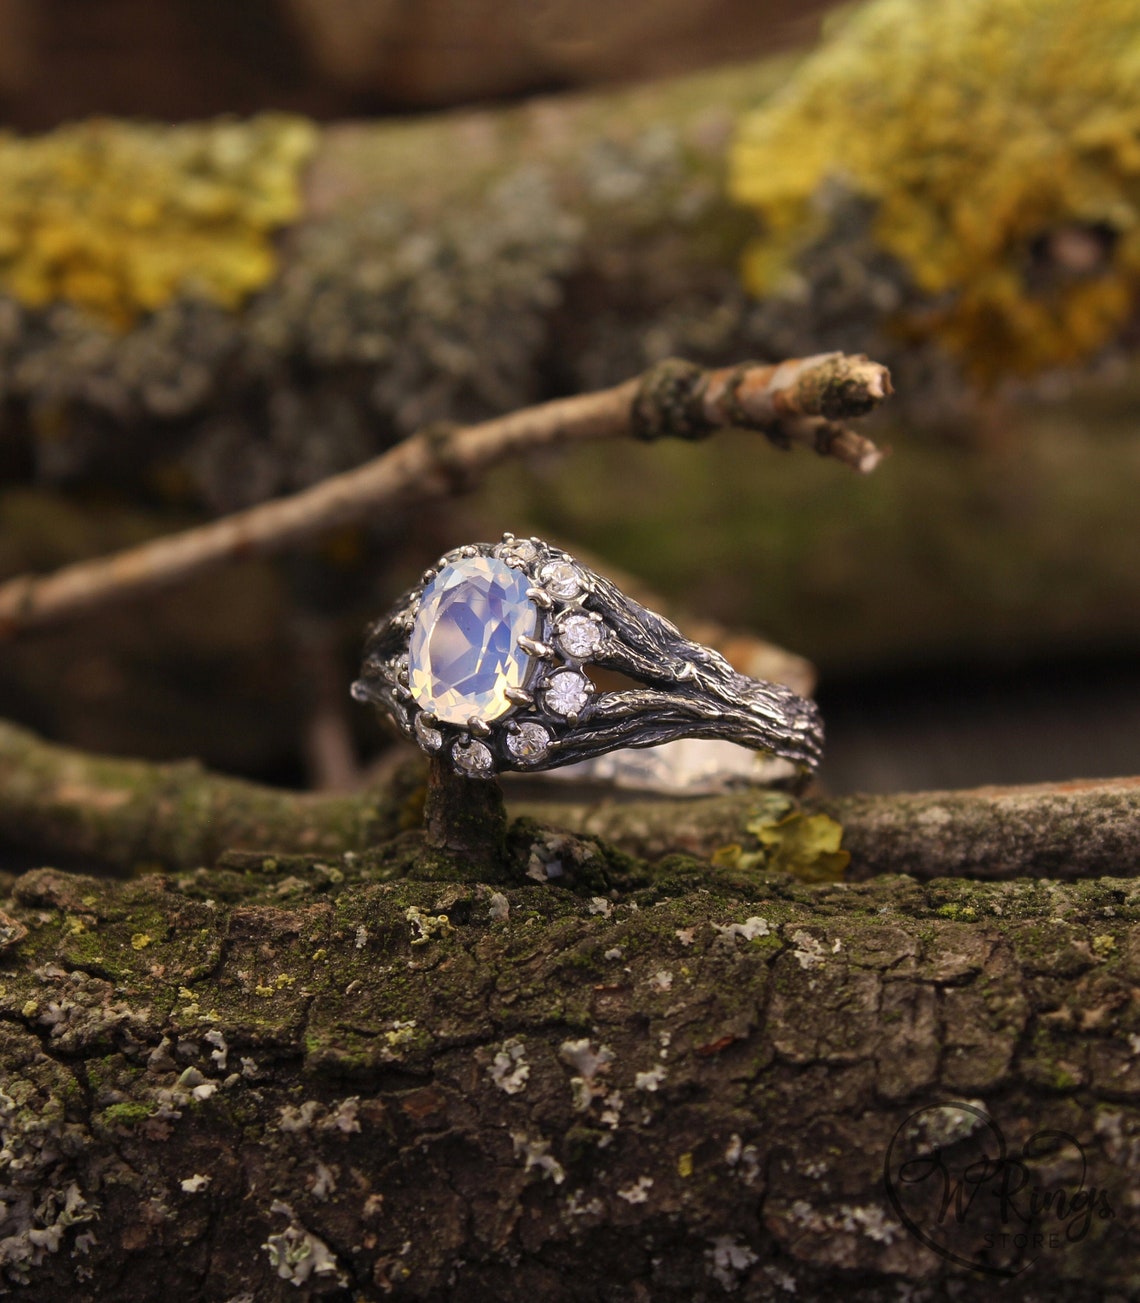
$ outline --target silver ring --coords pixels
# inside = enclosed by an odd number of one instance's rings
[[[624,595],[616,586],[566,553],[536,538],[522,539],[507,533],[498,544],[471,544],[448,551],[368,634],[361,676],[351,687],[354,699],[374,704],[429,755],[446,760],[459,774],[484,779],[506,770],[534,772],[588,760],[622,748],[648,748],[681,738],[718,738],[786,760],[805,774],[815,769],[822,752],[823,728],[817,706],[784,686],[740,675],[719,652],[684,637],[672,623]],[[600,692],[590,678],[589,667],[616,671],[643,686]]]

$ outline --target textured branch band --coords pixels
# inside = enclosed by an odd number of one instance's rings
[[[428,754],[439,756],[468,777],[490,777],[503,770],[533,771],[560,767],[629,747],[650,747],[681,738],[719,738],[787,760],[803,771],[813,770],[820,758],[824,731],[816,706],[786,687],[741,676],[720,653],[684,637],[672,623],[627,597],[615,585],[568,554],[537,539],[517,539],[508,533],[499,544],[472,544],[447,553],[369,634],[361,677],[352,688],[357,700],[374,703]],[[600,693],[586,671],[589,666],[621,673],[643,686]]]

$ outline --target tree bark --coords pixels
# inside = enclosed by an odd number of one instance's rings
[[[41,1303],[161,1298],[530,1300],[781,1298],[866,1300],[908,1288],[994,1299],[1089,1300],[1140,1286],[1139,1225],[1131,1191],[1140,1114],[1133,993],[1140,895],[1120,878],[1075,884],[880,881],[815,887],[732,875],[678,856],[651,872],[596,843],[538,830],[512,846],[519,885],[496,890],[470,883],[388,881],[376,860],[228,858],[213,871],[117,883],[41,870],[23,876],[6,905],[0,1020],[4,1180],[0,1257],[7,1283],[24,1282]],[[937,1121],[982,1113],[1002,1128],[1010,1153],[1032,1153],[1032,1132],[1066,1133],[1025,1167],[1039,1187],[1067,1191],[1094,1184],[1114,1216],[1093,1216],[1086,1235],[1053,1205],[1030,1229],[1059,1234],[1013,1279],[961,1273],[912,1235],[883,1188],[892,1139],[918,1109]],[[954,1233],[990,1267],[1017,1266],[1013,1250],[981,1250],[984,1236],[1025,1229],[989,1197]],[[522,876],[532,858],[562,867],[557,883]]]

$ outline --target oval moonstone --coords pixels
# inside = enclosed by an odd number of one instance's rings
[[[523,687],[533,658],[518,645],[521,636],[535,636],[539,609],[525,593],[532,583],[524,573],[493,557],[475,556],[446,565],[424,589],[409,642],[408,661],[409,687],[416,704],[446,723],[464,726],[473,715],[488,723],[514,708],[506,689]]]

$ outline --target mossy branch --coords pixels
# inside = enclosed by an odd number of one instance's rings
[[[887,369],[862,357],[826,354],[773,366],[754,364],[711,370],[675,360],[660,363],[640,377],[610,389],[542,404],[462,429],[429,427],[361,467],[329,478],[300,492],[104,558],[76,563],[46,577],[20,576],[0,585],[0,637],[12,635],[183,582],[227,561],[275,552],[333,529],[356,523],[383,508],[406,507],[447,496],[504,458],[553,445],[635,436],[701,438],[717,429],[740,428],[760,432],[779,445],[801,442],[866,474],[878,463],[879,453],[870,441],[833,423],[838,416],[862,416],[892,392]]]
[[[161,764],[99,757],[44,742],[27,730],[0,722],[0,840],[25,846],[39,859],[96,862],[124,873],[148,865],[184,870],[211,863],[225,848],[331,856],[374,848],[402,828],[418,824],[425,779],[423,767],[414,761],[389,788],[355,795],[294,794],[208,773],[195,763]],[[924,879],[954,874],[980,878],[1140,876],[1140,777],[1032,786],[808,800],[803,809],[837,819],[852,857],[849,878],[902,871]],[[742,793],[723,797],[582,804],[512,801],[510,810],[578,834],[601,837],[627,853],[653,861],[680,852],[706,859],[723,846],[749,843],[748,822],[763,793]],[[486,848],[503,833],[492,828],[484,839]],[[445,856],[447,848],[437,836],[434,849]]]
[[[210,773],[193,761],[159,763],[97,756],[45,742],[27,730],[0,721],[0,840],[33,852],[41,861],[93,863],[124,871],[147,867],[184,868],[210,864],[228,847],[296,849],[315,854],[339,854],[393,834],[400,822],[398,787],[380,794],[320,795],[288,792]]]

